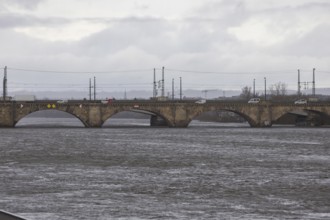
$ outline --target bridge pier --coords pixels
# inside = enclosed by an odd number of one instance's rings
[[[168,126],[167,122],[161,117],[155,115],[151,115],[150,120],[150,126],[154,127],[155,126]]]
[[[15,121],[14,121],[16,109],[15,110],[15,105],[12,103],[4,103],[0,109],[0,127],[14,127],[15,125]]]
[[[99,128],[102,127],[103,122],[102,119],[102,114],[101,107],[98,105],[92,105],[88,106],[88,118],[87,127],[95,128]]]
[[[175,103],[174,105],[166,108],[162,111],[162,114],[167,121],[169,127],[184,128],[188,127],[188,126],[192,119],[191,120],[192,115],[189,114],[189,108],[186,106],[179,103]]]
[[[254,128],[265,128],[270,127],[272,126],[272,122],[267,120],[265,121],[260,121],[256,124],[254,123],[250,123],[250,126]]]
[[[254,119],[250,121],[250,126],[253,127],[257,127],[261,128],[270,127],[272,126],[272,109],[270,104],[266,103],[264,104],[259,105],[255,108],[251,107],[250,112],[248,111],[249,118],[252,119],[252,118]]]

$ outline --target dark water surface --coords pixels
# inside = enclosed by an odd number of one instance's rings
[[[244,126],[223,126],[219,124],[195,122],[187,129],[136,127],[117,127],[97,129],[90,129],[75,127],[50,128],[46,127],[33,128],[20,124],[21,128],[9,129],[0,129],[0,209],[18,214],[32,220],[97,219],[330,219],[330,128],[311,128],[277,127],[266,129],[255,129]],[[138,121],[133,125],[146,125]]]

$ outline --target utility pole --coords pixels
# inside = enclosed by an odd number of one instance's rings
[[[253,97],[255,97],[255,78],[253,81]]]
[[[157,95],[156,82],[156,70],[154,67],[154,74],[153,89],[153,97],[154,99]]]
[[[94,75],[94,102],[96,99],[96,78]]]
[[[264,90],[265,96],[264,98],[266,102],[267,99],[266,88],[266,77],[264,77],[264,85],[265,89],[264,87],[265,92]]]
[[[180,100],[182,100],[182,77],[180,77]]]
[[[313,77],[312,86],[313,84],[312,91],[312,95],[315,96],[315,68],[313,68]]]
[[[301,96],[301,88],[300,75],[300,69],[298,69],[298,94],[296,95]]]
[[[89,78],[89,100],[91,101],[92,85],[91,84],[91,78]]]
[[[5,101],[7,96],[7,66],[5,66],[4,71],[3,86],[3,101]]]
[[[205,100],[207,97],[208,90],[203,90],[200,92],[204,93]]]
[[[172,78],[172,100],[174,100],[174,78]]]
[[[164,78],[164,67],[162,67],[162,89],[161,96],[164,97],[165,95],[165,91]]]

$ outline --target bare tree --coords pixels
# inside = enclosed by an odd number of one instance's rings
[[[278,83],[270,85],[269,89],[270,91],[271,96],[276,99],[280,99],[287,95],[287,84],[280,82],[278,82]]]
[[[241,97],[246,100],[248,100],[252,97],[251,88],[251,87],[246,86],[242,88],[242,93],[241,91],[240,97]]]

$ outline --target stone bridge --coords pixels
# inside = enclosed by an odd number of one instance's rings
[[[203,104],[198,104],[193,101],[168,101],[134,100],[126,101],[118,100],[105,104],[100,101],[96,102],[82,101],[70,101],[66,103],[58,103],[55,101],[44,101],[24,102],[16,102],[10,101],[0,103],[0,127],[15,127],[17,122],[31,113],[43,110],[57,110],[69,113],[77,118],[87,127],[102,127],[103,123],[117,113],[124,111],[137,111],[151,115],[151,126],[157,125],[159,121],[169,127],[187,127],[194,118],[205,112],[214,111],[228,111],[233,112],[241,116],[249,123],[251,127],[269,127],[285,114],[293,114],[297,116],[304,117],[314,125],[330,124],[330,103],[312,103],[300,105],[295,105],[292,103],[281,103],[263,102],[256,104],[249,104],[244,102],[226,101],[208,101]]]

